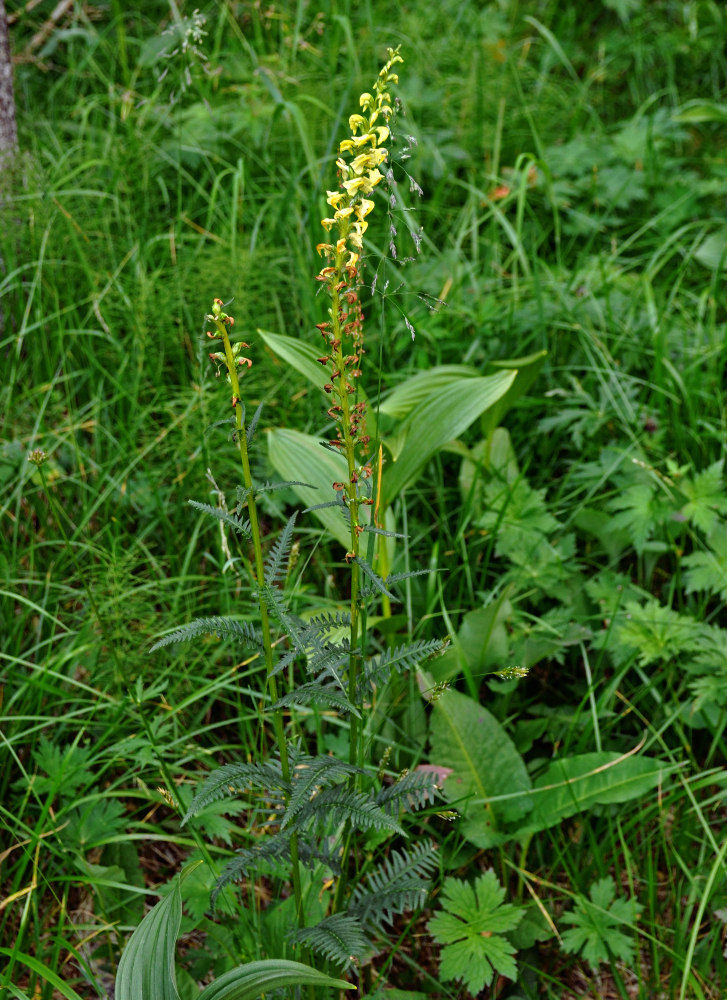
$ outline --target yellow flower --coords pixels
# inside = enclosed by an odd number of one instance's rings
[[[335,209],[343,198],[344,198],[344,194],[340,191],[336,190],[336,191],[327,190],[327,203]]]

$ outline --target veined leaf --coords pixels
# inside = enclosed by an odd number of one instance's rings
[[[314,507],[334,495],[332,483],[346,481],[348,474],[345,458],[321,446],[320,439],[288,428],[276,428],[268,432],[268,451],[271,462],[277,473],[286,479],[293,478],[310,484],[316,489],[300,486],[293,486],[294,491],[306,507]],[[335,538],[347,549],[351,546],[350,531],[338,508],[315,509],[314,514],[324,526],[327,532]]]
[[[530,789],[531,783],[526,767],[514,744],[494,716],[472,699],[454,690],[449,690],[435,702],[430,725],[431,763],[452,768],[453,772],[445,782],[443,790],[446,799],[457,805],[464,817],[460,827],[461,833],[477,847],[487,848],[504,840],[499,828],[504,820],[520,818],[531,806],[525,797],[502,803],[482,802],[491,797]]]
[[[515,370],[515,378],[507,390],[484,414],[482,420],[483,433],[488,438],[496,427],[500,425],[506,413],[523,394],[528,390],[539,374],[547,356],[547,351],[543,350],[523,357],[489,362],[488,369],[501,370]]]
[[[478,377],[478,372],[469,365],[441,365],[417,374],[398,384],[380,404],[379,411],[382,415],[400,420],[406,417],[416,407],[439,393],[453,383],[465,377],[474,378]]]
[[[264,993],[288,986],[317,986],[341,989],[355,989],[352,985],[344,981],[332,978],[310,967],[297,962],[286,960],[265,960],[250,963],[227,972],[203,989],[197,1000],[255,1000]]]
[[[430,396],[409,415],[397,436],[399,440],[395,460],[387,465],[384,471],[382,490],[384,501],[388,505],[409,485],[417,479],[430,459],[442,446],[455,439],[485,411],[506,393],[515,380],[517,371],[507,370],[490,376],[462,377]]]
[[[602,751],[578,755],[552,762],[543,775],[537,780],[530,796],[533,806],[526,825],[518,834],[528,834],[552,827],[562,820],[596,805],[625,802],[645,795],[663,782],[675,767],[653,758],[632,756],[626,758],[615,752]]]
[[[283,360],[323,393],[323,385],[329,381],[326,368],[317,361],[317,357],[326,353],[324,344],[319,351],[315,346],[297,338],[293,338],[258,329],[257,333],[266,345],[275,355]]]
[[[172,890],[147,913],[132,935],[124,950],[119,963],[115,983],[115,1000],[181,1000],[176,987],[175,964],[176,944],[182,917],[181,881],[195,866],[191,866],[174,878]]]

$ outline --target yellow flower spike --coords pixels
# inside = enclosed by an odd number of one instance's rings
[[[353,135],[356,135],[359,128],[365,128],[367,124],[366,120],[359,114],[354,114],[349,117],[349,127]]]
[[[343,188],[345,189],[349,196],[355,195],[357,191],[364,189],[367,183],[367,179],[363,177],[356,177],[351,179],[345,180],[342,183]]]
[[[375,166],[376,164],[372,162],[372,153],[361,153],[351,161],[350,166],[356,175],[360,175],[366,168]]]
[[[347,139],[341,141],[339,145],[339,153],[351,152],[354,148],[354,143],[352,139]]]
[[[334,217],[335,221],[339,221],[347,217],[352,214],[354,210],[352,206],[349,206],[344,208],[337,210]]]
[[[375,205],[374,201],[366,199],[362,199],[356,207],[355,212],[356,216],[359,221],[363,221],[367,215],[371,212]]]
[[[361,107],[364,108],[371,107],[374,100],[373,95],[367,92],[363,92],[360,96],[359,101]]]
[[[327,190],[327,196],[326,200],[329,205],[335,209],[344,197],[343,191],[335,190],[336,191]]]

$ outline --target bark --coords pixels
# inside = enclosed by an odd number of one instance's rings
[[[0,163],[7,154],[14,152],[17,148],[17,134],[11,58],[8,31],[8,25],[4,0],[0,0]]]

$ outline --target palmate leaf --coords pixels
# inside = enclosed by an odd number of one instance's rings
[[[238,516],[218,507],[192,500],[188,500],[188,505],[227,525],[246,537],[250,539],[251,535],[250,520],[244,521]]]
[[[255,762],[249,763],[243,762],[224,765],[210,773],[193,799],[185,816],[182,821],[182,826],[193,816],[212,802],[239,794],[249,789],[268,793],[273,789],[289,792],[291,787],[283,780],[279,761],[269,761],[262,763]]]
[[[572,912],[563,914],[561,921],[576,925],[562,934],[562,943],[565,950],[572,953],[581,952],[592,969],[596,970],[600,962],[611,962],[613,957],[630,963],[634,957],[633,938],[623,933],[618,927],[631,927],[635,924],[642,907],[633,900],[615,899],[615,882],[610,875],[592,884],[590,891],[590,901],[580,894],[576,898],[576,907]]]
[[[682,558],[682,565],[687,568],[685,579],[687,593],[702,591],[719,594],[722,600],[727,600],[727,525],[721,523],[714,526],[708,538],[709,549],[705,551],[698,551]]]
[[[231,639],[259,650],[263,649],[262,638],[258,632],[249,622],[236,620],[228,617],[215,616],[198,618],[169,633],[151,647],[150,652],[171,644],[190,641],[206,634],[215,634],[221,639]]]
[[[359,695],[366,690],[372,690],[377,685],[387,681],[393,672],[399,673],[408,669],[415,669],[427,660],[445,648],[446,642],[438,640],[420,640],[413,643],[401,645],[393,649],[388,649],[378,656],[372,658],[365,663],[364,672],[359,685]]]
[[[436,941],[444,946],[441,951],[440,974],[444,980],[461,980],[471,993],[477,995],[493,980],[496,972],[511,979],[516,979],[517,968],[514,958],[515,948],[503,935],[517,926],[523,915],[523,910],[511,904],[503,904],[505,892],[491,868],[471,884],[455,878],[445,879],[441,901],[445,912],[437,913],[428,924],[428,929]]]
[[[369,875],[365,884],[357,886],[350,903],[348,912],[360,920],[365,927],[382,930],[382,923],[392,924],[395,916],[409,910],[419,909],[424,906],[431,884],[431,875],[438,864],[436,849],[432,843],[422,843],[407,851],[391,851],[380,867]]]
[[[370,950],[370,943],[359,920],[347,914],[338,913],[328,917],[313,927],[301,929],[290,935],[292,941],[303,944],[312,951],[333,962],[342,966],[344,970],[349,967],[354,959],[362,957]]]
[[[727,513],[727,499],[723,484],[723,460],[719,460],[690,479],[684,477],[679,484],[679,488],[688,501],[681,512],[693,525],[708,534],[716,527],[718,516]]]

